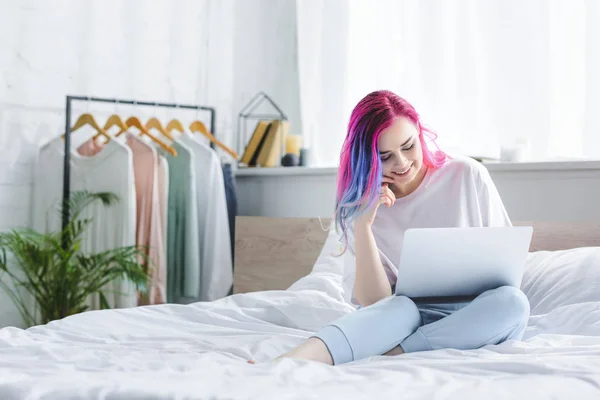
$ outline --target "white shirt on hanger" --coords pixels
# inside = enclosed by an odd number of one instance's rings
[[[201,240],[199,246],[201,265],[201,286],[200,301],[211,301],[227,296],[233,284],[233,270],[231,252],[231,243],[223,173],[219,158],[215,151],[203,143],[196,137],[186,131],[178,139],[194,152],[195,160],[198,213],[198,229]]]
[[[164,156],[159,154],[158,157],[158,177],[160,213],[162,230],[163,230],[162,234],[166,244],[167,242],[167,233],[168,221],[167,217],[168,213],[168,205],[169,183],[169,177],[168,164],[167,160]],[[165,277],[165,283],[167,286],[168,280],[168,274]]]
[[[87,227],[83,236],[81,250],[85,253],[96,253],[124,246],[135,246],[135,226],[136,214],[135,193],[132,156],[130,149],[114,140],[110,140],[98,154],[88,157],[82,156],[72,149],[70,157],[71,172],[71,193],[82,190],[93,192],[111,192],[118,196],[120,200],[107,208],[99,202],[88,205],[79,218],[93,218],[92,222]],[[64,141],[60,136],[49,141],[40,148],[34,172],[32,223],[32,227],[40,232],[59,231],[61,227],[60,205],[62,200],[63,178]],[[137,305],[137,294],[134,286],[125,280],[108,284],[105,294],[110,306],[116,308],[132,307]],[[95,295],[88,303],[91,309],[100,309],[99,299]]]

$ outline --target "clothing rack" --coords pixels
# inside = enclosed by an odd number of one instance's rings
[[[76,96],[66,95],[66,102],[65,130],[64,141],[63,187],[62,230],[64,230],[68,224],[69,214],[70,182],[70,155],[71,145],[70,141],[71,129],[71,114],[73,101],[81,101],[106,103],[125,104],[147,106],[197,110],[208,111],[210,114],[210,132],[215,136],[215,108],[207,106],[157,102],[118,99],[116,98],[106,98],[82,96]],[[214,145],[211,141],[210,147],[214,149]]]

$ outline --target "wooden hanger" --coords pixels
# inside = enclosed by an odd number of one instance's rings
[[[165,129],[170,135],[173,130],[176,130],[180,132],[180,133],[184,133],[185,130],[181,122],[177,119],[173,119],[166,125]]]
[[[238,154],[233,150],[214,137],[208,130],[203,122],[196,120],[190,124],[189,128],[191,132],[197,132],[202,134],[209,139],[209,141],[220,147],[222,149],[237,161],[239,158]]]
[[[112,114],[107,120],[103,128],[108,134],[108,130],[114,126],[120,127],[120,131],[114,136],[117,137],[127,131],[128,127],[127,126],[123,121],[117,114]],[[99,133],[93,137],[94,141],[98,139],[103,134]]]
[[[172,135],[168,132],[164,128],[161,123],[156,117],[151,117],[147,122],[145,126],[146,130],[155,129],[170,140],[173,141],[174,139]]]
[[[151,134],[145,126],[141,122],[137,117],[132,116],[125,121],[125,124],[129,127],[133,127],[137,128],[140,132],[140,136],[145,135],[151,139],[166,151],[170,153],[171,155],[176,156],[177,154],[176,150],[158,138]]]
[[[86,113],[80,116],[71,129],[71,133],[86,125],[90,126],[97,130],[99,134],[103,136],[110,142],[111,138],[104,129],[99,126],[92,114]],[[66,137],[63,133],[62,138]]]
[[[107,131],[114,126],[120,127],[120,131],[114,136],[118,136],[117,137],[128,130],[128,127],[118,115],[114,114],[108,118],[103,129]]]

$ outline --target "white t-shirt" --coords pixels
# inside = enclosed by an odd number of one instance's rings
[[[200,240],[198,245],[201,258],[200,301],[212,301],[227,296],[233,283],[233,272],[231,252],[231,243],[223,172],[219,158],[215,151],[187,132],[178,139],[188,146],[195,156],[195,162],[197,185],[198,229]]]
[[[136,214],[135,191],[131,149],[113,139],[95,156],[81,156],[74,147],[71,153],[71,191],[110,192],[116,194],[120,201],[107,208],[98,201],[91,204],[82,212],[80,218],[93,218],[82,238],[81,251],[88,253],[96,253],[119,247],[135,245],[135,230]],[[64,143],[60,135],[40,147],[35,167],[32,206],[32,227],[40,232],[61,231],[61,216],[58,212],[62,198]],[[105,294],[111,308],[120,308],[137,306],[137,293],[134,286],[127,281],[120,279],[107,285]],[[100,309],[100,304],[97,295],[87,301],[91,309]]]
[[[511,226],[511,222],[505,209],[498,192],[486,168],[480,163],[468,157],[453,155],[441,168],[428,170],[423,181],[415,191],[404,197],[398,198],[393,206],[388,208],[383,205],[379,207],[372,227],[372,231],[380,254],[383,266],[391,286],[395,286],[403,241],[404,232],[410,228],[453,227],[476,227]],[[358,304],[353,294],[356,269],[353,228],[352,223],[348,230],[348,249],[345,254],[344,283],[346,299]]]

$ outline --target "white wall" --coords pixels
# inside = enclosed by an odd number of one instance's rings
[[[13,228],[29,224],[30,217],[29,202],[31,178],[30,162],[26,161],[19,161],[13,164],[3,158],[0,158],[0,232]],[[16,325],[20,326],[22,322],[19,314],[6,295],[0,289],[0,326]]]
[[[0,230],[30,225],[31,172],[37,145],[64,131],[64,101],[67,94],[126,98],[212,105],[217,109],[216,136],[233,147],[239,109],[259,90],[264,90],[280,103],[294,124],[299,120],[298,81],[295,54],[295,0],[152,0],[64,0],[60,1],[26,0],[15,2],[0,0]],[[100,116],[118,111],[122,114],[132,113],[132,107],[77,103],[74,112],[74,119],[82,112],[90,111]],[[0,290],[0,326],[20,325],[20,319],[6,296]],[[188,121],[196,117],[195,112],[137,108],[135,114],[141,116],[156,115],[160,120],[176,116]],[[88,137],[74,134],[75,145]]]

